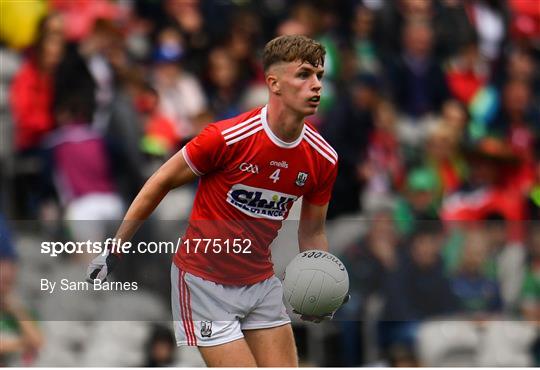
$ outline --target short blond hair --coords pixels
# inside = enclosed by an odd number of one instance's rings
[[[282,62],[290,62],[297,61],[306,62],[314,66],[324,65],[324,59],[326,52],[324,46],[318,42],[305,36],[299,35],[283,35],[275,38],[268,42],[265,47],[263,53],[263,63],[265,73],[273,65]]]

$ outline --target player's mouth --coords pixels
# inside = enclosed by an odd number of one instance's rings
[[[307,100],[310,102],[310,103],[314,105],[318,105],[320,101],[320,95],[316,95],[318,96],[314,96]]]

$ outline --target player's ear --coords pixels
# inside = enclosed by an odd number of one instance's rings
[[[266,82],[272,94],[280,95],[281,93],[280,88],[280,84],[279,79],[276,73],[275,73],[271,72],[267,73],[266,78],[265,76]]]

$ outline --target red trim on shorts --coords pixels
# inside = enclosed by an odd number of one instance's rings
[[[184,329],[186,336],[188,346],[193,346],[193,333],[189,331],[189,326],[187,318],[184,289],[185,289],[183,282],[183,276],[184,272],[180,272],[178,279],[179,297],[180,310]]]
[[[184,285],[184,288],[187,293],[187,296],[185,297],[187,310],[188,321],[188,325],[192,334],[193,338],[193,343],[192,345],[196,346],[197,344],[197,339],[195,333],[194,325],[192,317],[191,303],[191,299],[189,287],[185,281],[185,272],[182,272],[182,281]]]

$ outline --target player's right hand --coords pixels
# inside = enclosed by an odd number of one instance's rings
[[[305,315],[300,313],[295,310],[292,311],[295,313],[301,315],[300,318],[301,320],[315,323],[319,323],[326,320],[330,320],[333,319],[334,313],[334,312],[318,316],[312,315]]]
[[[105,254],[101,254],[92,260],[89,265],[87,269],[86,276],[86,281],[93,284],[95,279],[99,279],[101,282],[106,281],[107,278],[114,269],[120,259],[120,257],[114,254],[108,252]]]

